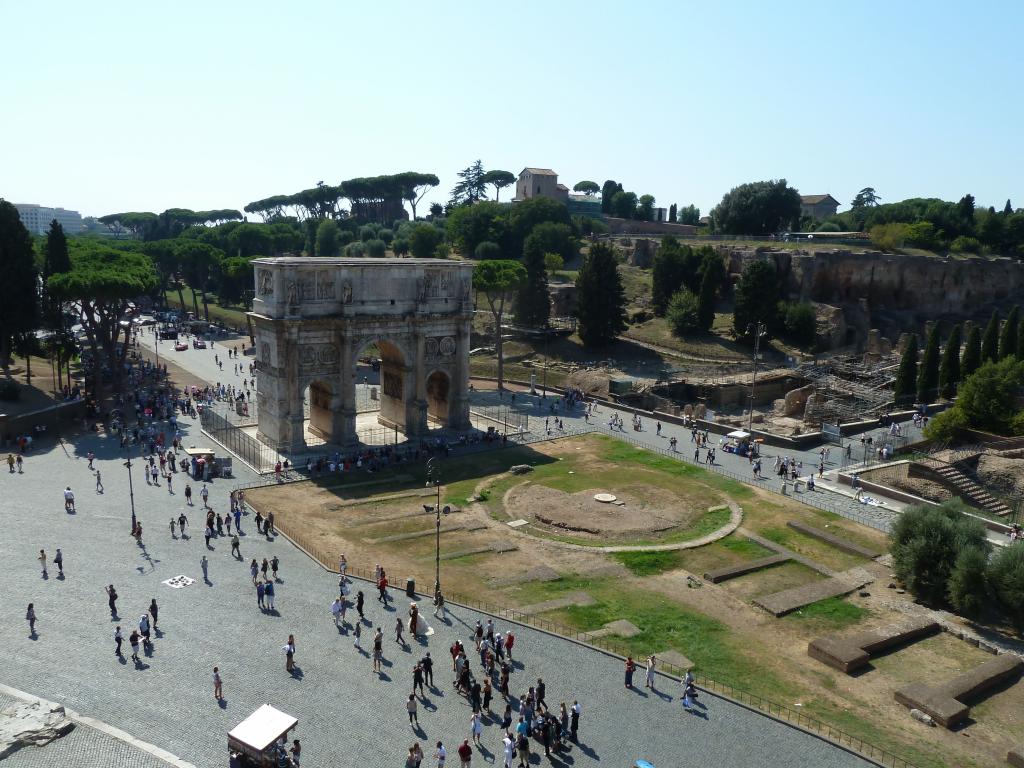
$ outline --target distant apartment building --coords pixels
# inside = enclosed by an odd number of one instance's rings
[[[550,169],[526,167],[520,172],[516,186],[516,195],[512,202],[517,202],[536,197],[548,197],[567,204],[570,215],[588,216],[592,218],[601,218],[601,197],[572,194],[567,186],[558,182],[557,173]]]
[[[810,216],[816,220],[820,221],[836,215],[838,207],[840,203],[828,193],[823,195],[807,195],[801,196],[801,216]]]
[[[51,223],[55,218],[67,234],[77,234],[83,230],[83,222],[80,213],[76,211],[59,208],[48,207],[35,204],[22,204],[14,203],[15,207],[18,211],[22,224],[32,233],[38,235],[46,234],[49,230]]]

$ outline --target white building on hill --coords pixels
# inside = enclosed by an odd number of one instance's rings
[[[23,224],[32,234],[41,235],[48,233],[52,219],[56,219],[68,235],[77,234],[83,230],[82,218],[79,212],[65,209],[42,206],[35,204],[13,204],[18,211]]]

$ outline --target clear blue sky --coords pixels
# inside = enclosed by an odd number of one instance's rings
[[[725,3],[517,0],[513,2],[201,2],[56,2],[44,4],[0,0],[3,111],[0,120],[0,196],[12,201],[65,206],[94,216],[124,210],[239,208],[251,200],[357,176],[412,170],[437,173],[442,185],[427,199],[445,201],[458,171],[480,157],[487,168],[553,167],[568,186],[582,179],[615,179],[638,194],[652,193],[660,205],[696,203],[705,214],[731,186],[747,181],[783,177],[806,194],[830,192],[846,206],[860,187],[873,186],[886,202],[920,195],[956,199],[970,191],[982,205],[1024,204],[1024,104],[1021,89],[1024,6],[1019,2],[872,1],[851,4],[743,1]]]

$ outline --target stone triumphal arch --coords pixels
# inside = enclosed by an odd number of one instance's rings
[[[254,326],[257,364],[258,434],[261,440],[293,451],[305,448],[304,393],[309,392],[309,431],[335,445],[356,445],[356,369],[359,353],[369,344],[376,344],[381,362],[379,422],[413,437],[425,434],[431,422],[460,431],[470,427],[468,395],[472,264],[434,259],[400,259],[282,257],[255,259],[255,296],[250,317]]]

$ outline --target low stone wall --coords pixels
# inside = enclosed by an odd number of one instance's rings
[[[789,521],[787,525],[797,531],[818,540],[847,553],[870,559],[874,559],[883,553],[869,549],[849,540],[826,531],[821,530],[800,521]]]
[[[846,635],[830,635],[813,640],[808,645],[808,655],[813,658],[829,666],[849,674],[867,665],[870,657],[888,648],[932,634],[940,630],[940,625],[936,621],[924,618],[918,618],[878,629]]]
[[[737,565],[713,570],[704,573],[703,578],[712,583],[718,583],[786,562],[791,559],[788,555],[777,554]]]
[[[45,408],[13,416],[5,414],[0,414],[0,437],[6,446],[10,446],[16,436],[25,434],[36,435],[36,427],[42,426],[46,428],[45,436],[56,436],[60,434],[62,425],[73,423],[83,418],[85,414],[86,403],[82,399],[58,404]]]
[[[1024,662],[1019,656],[1005,653],[940,685],[932,686],[925,683],[915,683],[894,692],[895,700],[906,707],[924,712],[946,728],[953,728],[968,718],[970,708],[962,701],[971,699],[1000,684],[1005,681],[1019,676]]]

